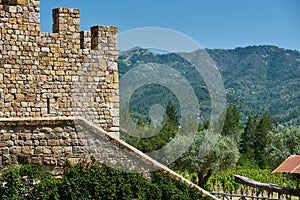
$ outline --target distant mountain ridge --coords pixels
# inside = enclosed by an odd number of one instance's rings
[[[217,65],[224,81],[228,104],[236,104],[245,116],[256,114],[261,114],[268,110],[273,117],[274,122],[296,124],[300,124],[300,52],[295,50],[290,50],[281,48],[274,46],[264,45],[262,46],[253,46],[231,49],[205,49]],[[172,53],[168,54],[157,54],[146,49],[137,48],[120,53],[118,63],[120,76],[132,68],[141,64],[152,63],[164,64],[180,72],[190,82],[196,93],[204,116],[208,115],[210,102],[209,95],[202,77],[198,73],[187,60],[183,59],[179,54]],[[173,99],[175,98],[167,88],[163,89],[156,85],[139,89],[131,101],[132,110],[145,116],[149,108],[149,104],[165,101],[166,97]]]

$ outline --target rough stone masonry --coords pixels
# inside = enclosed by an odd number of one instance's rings
[[[40,0],[0,0],[0,118],[25,117],[45,117],[66,116],[81,117],[98,125],[114,137],[118,137],[119,129],[119,102],[117,56],[117,28],[112,26],[93,26],[90,31],[80,31],[80,11],[76,9],[58,8],[53,10],[53,33],[40,32]]]
[[[119,135],[119,99],[117,59],[118,55],[117,46],[117,28],[112,26],[93,26],[90,31],[80,31],[80,11],[76,9],[58,8],[53,10],[53,33],[40,32],[40,0],[0,0],[0,172],[8,166],[26,163],[32,163],[38,165],[51,167],[52,173],[61,174],[66,163],[76,164],[82,159],[90,159],[91,155],[100,162],[117,167],[122,170],[131,170],[141,172],[147,172],[151,169],[160,169],[166,172],[174,179],[185,183],[200,190],[206,195],[216,199],[210,194],[126,143],[118,139]]]
[[[119,134],[119,102],[117,56],[117,28],[110,26],[93,26],[90,31],[80,31],[80,11],[76,9],[58,8],[53,10],[53,33],[40,32],[40,0],[0,0],[0,169],[22,163],[30,163],[58,167],[59,169],[68,162],[73,162],[91,153],[89,146],[93,146],[92,139],[79,130],[75,130],[75,118],[80,118],[92,123],[105,130],[111,137],[118,138]],[[112,150],[106,145],[99,145],[98,154],[112,160],[119,156],[118,152]],[[103,134],[93,142],[104,143],[105,139]],[[60,120],[66,117],[70,120]],[[68,117],[73,117],[71,121]]]

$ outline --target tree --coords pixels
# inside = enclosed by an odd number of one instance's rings
[[[198,128],[198,132],[200,132],[204,130],[206,130],[210,128],[210,121],[205,119],[204,120],[203,122],[199,124]]]
[[[176,110],[172,103],[170,102],[169,102],[166,108],[166,112],[165,127],[166,125],[170,125],[172,126],[172,130],[178,130],[179,122]]]
[[[144,119],[140,116],[138,119],[137,124],[138,126],[142,126],[143,127],[147,125],[147,124]]]
[[[234,105],[230,105],[226,110],[225,120],[221,134],[225,136],[229,136],[231,137],[238,143],[240,142],[241,132],[241,126],[240,122],[241,118],[239,109]]]
[[[241,154],[240,164],[245,165],[252,165],[257,166],[261,168],[264,168],[268,166],[268,162],[267,162],[269,154],[267,149],[271,141],[271,131],[273,130],[273,126],[271,120],[271,118],[268,112],[265,112],[259,119],[257,115],[248,117],[244,131],[242,134],[241,139],[240,150]]]
[[[269,163],[270,167],[274,168],[278,166],[288,157],[291,155],[296,154],[300,154],[300,127],[298,126],[286,126],[278,125],[274,130],[270,132],[270,140],[271,142],[266,145],[267,153],[268,157],[267,158],[267,162]]]
[[[171,102],[170,101],[166,108],[165,122],[161,130],[157,133],[151,137],[143,138],[140,139],[136,147],[143,152],[151,152],[162,148],[170,142],[175,136],[178,132],[179,122],[177,115],[176,110]],[[145,127],[146,130],[150,127]]]
[[[233,138],[226,136],[221,136],[217,138],[216,144],[211,148],[209,143],[205,143],[204,140],[205,136],[210,135],[214,135],[208,130],[204,130],[195,135],[193,142],[188,151],[184,153],[181,157],[173,163],[171,167],[177,170],[183,171],[187,171],[190,173],[196,173],[198,179],[196,184],[203,188],[214,171],[221,171],[233,166],[237,163],[239,157],[239,153],[237,145]],[[206,147],[210,150],[207,155],[203,156],[201,152]],[[181,141],[184,142],[188,139],[183,137]]]
[[[254,144],[255,148],[254,149],[254,153],[255,159],[257,163],[260,168],[265,168],[267,165],[267,155],[266,146],[270,141],[269,132],[273,130],[273,127],[270,116],[268,112],[265,112],[262,116],[256,128],[256,131],[254,139]]]
[[[255,147],[254,143],[257,125],[258,123],[258,116],[256,115],[254,116],[249,116],[247,120],[246,125],[243,132],[241,136],[240,150],[241,156],[240,160],[240,164],[245,165],[255,165],[254,151]]]

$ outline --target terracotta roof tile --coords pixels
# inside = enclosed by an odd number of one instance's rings
[[[280,172],[293,173],[295,173],[300,174],[300,155],[292,155],[286,159],[283,163],[270,173],[272,173],[272,174]]]

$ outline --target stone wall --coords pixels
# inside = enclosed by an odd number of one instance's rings
[[[39,117],[72,116],[82,117],[101,127],[115,137],[118,137],[119,127],[119,102],[117,56],[117,28],[110,26],[93,26],[90,31],[80,31],[80,11],[76,9],[58,8],[53,10],[53,33],[40,32],[40,0],[0,0],[0,117],[4,118],[15,117]]]
[[[112,26],[93,26],[90,31],[80,31],[80,11],[76,9],[58,8],[53,10],[53,33],[46,33],[40,32],[40,0],[0,0],[0,171],[10,166],[26,163],[30,163],[51,168],[52,173],[57,175],[63,173],[63,169],[66,164],[76,164],[82,160],[95,159],[99,162],[127,171],[149,172],[150,169],[160,169],[171,175],[175,179],[197,188],[207,195],[217,199],[197,186],[124,142],[118,139],[119,127],[119,99],[117,57],[117,28]]]
[[[125,143],[112,137],[105,131],[82,118],[66,117],[52,117],[38,118],[4,118],[0,119],[0,165],[2,169],[10,166],[27,163],[31,163],[35,165],[51,167],[52,172],[57,175],[62,173],[63,168],[68,164],[77,164],[80,160],[93,158],[102,163],[110,165],[121,170],[131,170],[141,172],[151,170],[154,164],[135,152],[138,152]]]
[[[112,136],[98,126],[95,125],[82,118],[66,117],[51,117],[35,118],[0,118],[0,171],[9,166],[26,163],[30,163],[46,167],[51,170],[54,175],[61,175],[66,164],[74,165],[82,161],[87,162],[93,157],[96,161],[120,170],[142,173],[148,175],[153,170],[160,170],[170,175],[174,180],[182,182],[190,186],[198,189],[205,195],[209,196],[213,199],[218,199],[193,183],[166,167],[124,142]]]

